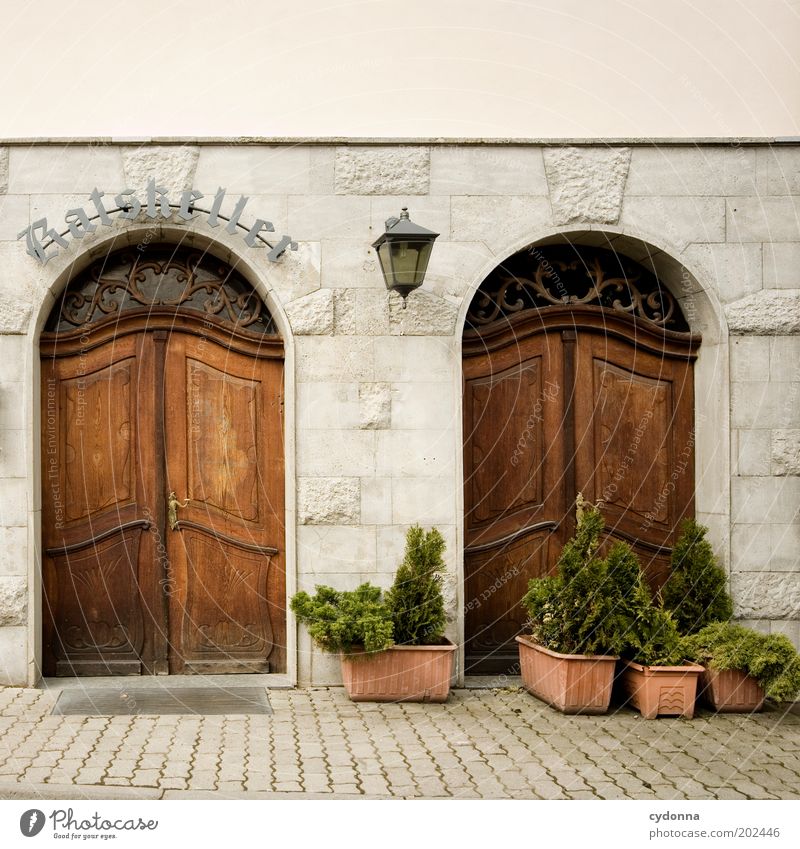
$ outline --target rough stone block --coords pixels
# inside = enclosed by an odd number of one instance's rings
[[[757,187],[759,195],[774,195],[778,196],[793,195],[800,195],[800,149],[794,145],[789,147],[766,146],[756,149],[757,177]]]
[[[0,297],[0,333],[8,333],[13,334],[24,333],[27,329],[32,312],[32,305],[27,297],[23,299],[6,297]]]
[[[124,181],[120,151],[115,145],[48,145],[24,147],[14,147],[10,149],[8,190],[9,194],[70,193],[86,193],[88,201],[88,195],[95,187],[108,192],[120,190]]]
[[[770,242],[788,242],[800,240],[800,197],[739,197],[727,199],[727,240],[734,242],[751,242],[755,241]]]
[[[373,288],[369,289],[358,289],[353,291],[355,307],[354,315],[355,333],[360,336],[383,336],[390,335],[390,313],[389,294],[385,288]]]
[[[328,335],[333,333],[334,327],[334,309],[333,292],[329,289],[319,289],[286,305],[285,309],[293,331],[297,335]]]
[[[762,290],[764,291],[743,298],[727,305],[725,311],[731,335],[753,335],[792,334],[800,332],[800,291]]]
[[[458,308],[454,303],[424,291],[418,290],[407,298],[404,305],[402,298],[395,293],[391,293],[388,300],[389,324],[392,335],[421,336],[450,335],[454,333],[458,312]]]
[[[725,199],[710,197],[645,197],[625,196],[619,221],[623,226],[642,231],[647,234],[657,235],[681,252],[691,243],[725,242]],[[741,239],[735,241],[760,241],[760,239]]]
[[[8,188],[9,166],[9,151],[8,147],[0,147],[0,194],[6,193]]]
[[[737,618],[756,619],[789,619],[800,618],[800,573],[780,573],[759,572],[755,573],[734,573],[731,578],[731,588],[734,601],[734,610]]]
[[[360,383],[359,390],[360,424],[361,429],[385,429],[391,427],[391,387],[389,383],[383,382],[375,382],[371,383]]]
[[[480,146],[436,147],[431,150],[430,195],[503,195],[512,194],[547,195],[548,191],[541,148],[537,147]]]
[[[601,148],[555,147],[544,149],[544,163],[553,211],[554,224],[565,224],[581,222],[616,224],[619,219],[623,192],[628,172],[631,156],[630,148]]]
[[[765,288],[782,289],[780,288],[800,289],[800,243],[773,242],[763,244],[763,284]]]
[[[185,145],[155,146],[143,145],[139,147],[123,147],[121,151],[126,187],[143,194],[150,179],[155,178],[156,184],[165,187],[176,200],[179,192],[193,187],[195,173],[199,156],[199,148]]]
[[[334,335],[352,335],[356,333],[356,294],[355,290],[347,289],[334,289]]]
[[[358,478],[313,478],[307,477],[298,479],[298,523],[306,525],[357,525],[360,521],[360,490]]]
[[[27,618],[27,605],[28,587],[26,578],[17,576],[5,576],[0,578],[0,627],[25,625]]]
[[[737,447],[733,472],[734,475],[749,476],[770,475],[770,445],[771,431],[767,429],[743,429],[736,431]]]
[[[772,473],[779,476],[788,475],[800,475],[800,429],[794,428],[792,429],[777,429],[772,431],[771,451]]]
[[[27,676],[27,627],[23,626],[0,627],[0,686],[27,686]]]
[[[451,198],[452,220],[451,234],[453,241],[470,242],[483,242],[492,251],[504,251],[519,240],[532,239],[542,229],[551,225],[552,221],[550,201],[546,198],[526,196],[455,196]],[[434,247],[433,255],[437,254]]]
[[[423,195],[428,193],[430,173],[430,150],[426,147],[341,147],[336,150],[334,170],[334,186],[336,194],[365,195]]]
[[[690,147],[666,147],[655,146],[633,148],[625,193],[631,195],[725,196],[755,194],[756,154],[755,150],[742,147],[727,146],[694,148]]]
[[[683,254],[687,262],[696,268],[706,284],[715,286],[723,303],[728,303],[760,291],[763,283],[762,272],[762,247],[760,243],[729,244],[725,243],[709,243],[711,244],[690,245]]]

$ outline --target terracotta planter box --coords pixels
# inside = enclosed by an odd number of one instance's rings
[[[761,710],[765,699],[765,692],[756,679],[740,670],[718,670],[705,666],[700,681],[700,689],[703,700],[715,710],[719,712],[736,712],[747,713]]]
[[[694,714],[698,680],[704,667],[693,664],[686,664],[679,666],[645,666],[625,659],[625,666],[620,676],[622,689],[627,699],[647,719],[652,719],[662,715],[692,718]]]
[[[341,664],[344,686],[351,701],[390,702],[402,701],[425,702],[444,702],[448,698],[453,668],[454,653],[457,647],[446,640],[443,644],[426,646],[395,646],[384,651],[368,655],[341,655]]]
[[[568,655],[555,652],[538,645],[526,637],[518,636],[522,682],[526,690],[555,708],[567,714],[605,714],[609,708],[617,656]]]

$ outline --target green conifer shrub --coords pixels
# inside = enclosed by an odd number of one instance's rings
[[[671,556],[671,572],[660,593],[661,601],[664,608],[672,613],[680,634],[693,634],[712,622],[728,621],[732,614],[732,601],[726,587],[726,574],[717,562],[710,544],[705,537],[709,530],[691,518],[683,523],[680,535]]]

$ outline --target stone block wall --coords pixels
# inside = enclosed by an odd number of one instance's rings
[[[67,144],[0,144],[0,681],[34,683],[40,618],[36,556],[39,530],[37,341],[39,328],[72,269],[84,266],[87,252],[107,248],[109,232],[88,233],[43,267],[26,254],[18,233],[41,216],[60,226],[68,209],[85,205],[95,186],[112,195],[126,187],[141,190],[151,177],[174,191],[193,187],[211,197],[219,185],[249,198],[244,219],[266,218],[299,243],[277,263],[267,262],[265,252],[196,220],[154,224],[143,216],[110,229],[121,243],[175,237],[217,242],[221,256],[239,260],[268,299],[287,342],[287,493],[289,587],[309,589],[320,582],[348,588],[368,579],[387,586],[402,555],[405,530],[415,521],[440,527],[447,541],[449,637],[461,640],[462,498],[460,336],[467,302],[485,274],[515,250],[565,234],[583,244],[612,244],[635,260],[650,257],[680,300],[691,323],[705,335],[697,376],[697,514],[711,527],[713,541],[729,573],[739,617],[800,640],[800,145],[748,142],[642,144],[617,140],[584,144],[395,142],[274,144],[247,140],[130,145],[100,140]],[[440,232],[424,287],[402,307],[399,297],[387,295],[371,243],[403,205],[421,225]],[[338,682],[336,662],[314,651],[303,631],[289,661],[300,682]]]

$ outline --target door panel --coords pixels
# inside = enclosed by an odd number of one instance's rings
[[[168,343],[165,367],[167,490],[175,492],[181,503],[177,528],[167,530],[167,548],[171,570],[169,663],[171,672],[248,671],[285,670],[285,588],[283,551],[284,523],[282,414],[279,389],[282,385],[282,361],[245,356],[205,338],[173,332]]]

